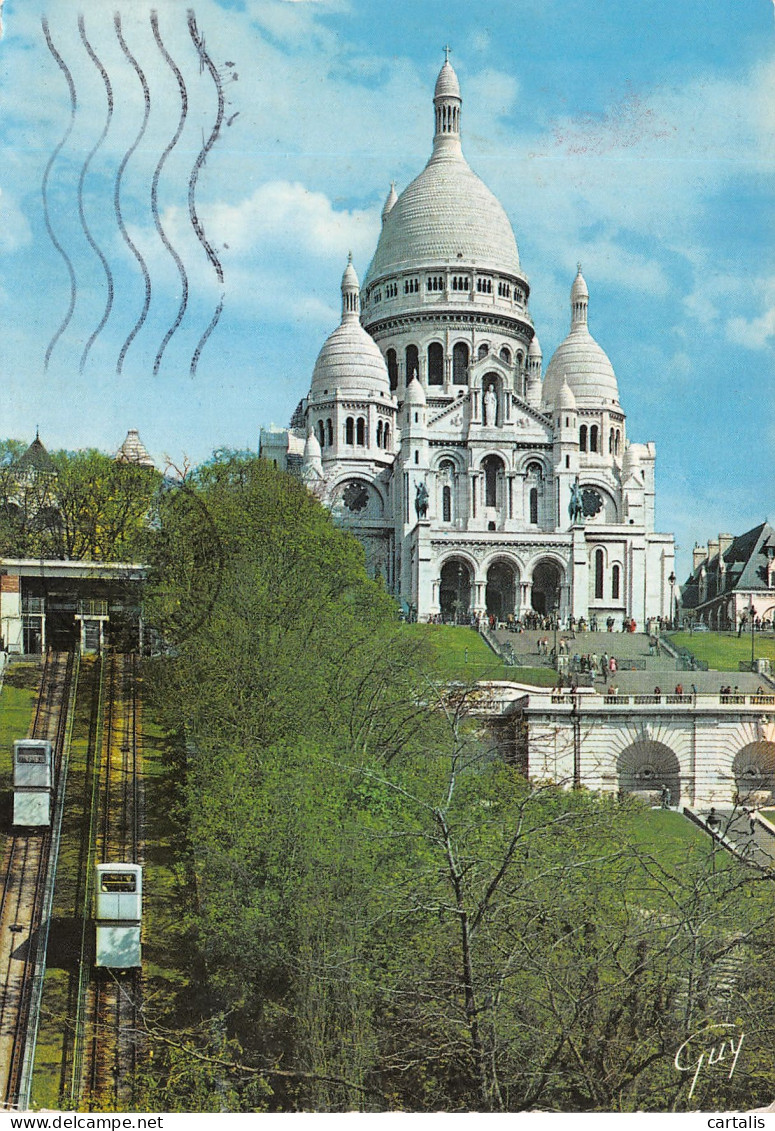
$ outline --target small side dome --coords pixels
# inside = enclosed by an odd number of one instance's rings
[[[304,462],[308,463],[312,461],[321,459],[322,455],[320,444],[315,434],[313,429],[310,429],[307,435],[304,451]]]
[[[426,394],[419,380],[415,376],[407,388],[405,402],[407,405],[420,406],[425,407],[427,403]]]
[[[382,222],[384,223],[391,210],[398,199],[398,196],[395,189],[395,182],[391,180],[391,186],[382,211]]]
[[[455,71],[447,57],[438,75],[434,92],[434,99],[452,97],[457,98],[461,98],[461,92],[459,82]]]
[[[340,324],[327,339],[318,356],[313,372],[310,394],[312,398],[343,390],[350,392],[377,393],[387,398],[391,397],[389,376],[384,358],[374,339],[364,330],[360,322],[360,291],[358,277],[353,266],[351,253],[342,278],[342,319]]]
[[[625,479],[630,475],[637,473],[641,468],[641,445],[628,443],[623,454],[622,467],[622,475]]]
[[[537,334],[534,335],[529,344],[528,351],[528,356],[532,358],[542,359],[543,356],[539,340]]]
[[[571,325],[570,332],[554,353],[547,367],[543,391],[543,400],[546,405],[556,404],[562,383],[566,378],[580,407],[602,409],[612,405],[619,406],[619,397],[617,379],[610,359],[589,332],[587,315],[588,309],[588,288],[579,268],[571,290]]]
[[[577,407],[576,399],[567,381],[564,377],[557,402],[557,409],[564,411],[576,411]]]

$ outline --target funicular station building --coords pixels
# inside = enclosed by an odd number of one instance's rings
[[[529,309],[530,285],[521,264],[512,226],[501,204],[468,165],[461,147],[462,91],[448,59],[438,75],[433,101],[435,132],[428,165],[399,196],[392,185],[383,209],[381,234],[362,287],[351,261],[342,278],[342,319],[319,352],[308,395],[299,405],[288,430],[262,431],[261,454],[285,469],[296,471],[365,546],[369,567],[417,618],[490,613],[501,620],[527,613],[634,620],[641,629],[650,617],[669,616],[674,562],[673,537],[655,531],[655,445],[630,442],[613,364],[589,331],[589,289],[579,267],[570,295],[570,329],[546,368]]]
[[[47,649],[66,650],[77,646],[82,653],[99,652],[110,642],[126,650],[142,648],[143,627],[141,605],[141,587],[147,571],[143,565],[64,560],[0,559],[0,631],[4,650],[10,655],[33,655],[45,653]]]

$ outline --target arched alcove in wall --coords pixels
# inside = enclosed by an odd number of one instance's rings
[[[764,792],[771,793],[775,790],[775,743],[759,740],[746,745],[736,755],[733,762],[733,774],[738,797],[743,804],[751,794]]]
[[[558,564],[550,559],[542,559],[534,568],[532,578],[532,608],[541,615],[549,615],[560,607],[560,589],[563,577],[562,572]]]
[[[439,599],[441,613],[445,616],[465,615],[471,608],[472,568],[466,560],[458,557],[453,557],[444,562],[441,570]]]
[[[486,579],[485,600],[487,614],[493,614],[498,620],[504,620],[510,615],[515,613],[518,578],[518,571],[515,565],[507,560],[499,559],[492,563],[487,571]]]
[[[676,805],[681,795],[681,783],[680,764],[676,753],[663,743],[644,737],[633,742],[621,752],[617,760],[617,773],[620,792],[660,792],[664,786],[670,791],[670,803]]]

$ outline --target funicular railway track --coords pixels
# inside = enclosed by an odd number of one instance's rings
[[[94,863],[141,862],[141,808],[138,688],[135,655],[109,654],[104,660],[104,723],[99,743],[101,756],[94,759],[94,784],[91,828],[93,834],[89,872],[91,877]],[[107,1103],[121,1110],[131,1106],[137,1058],[138,1024],[142,987],[140,970],[119,971],[91,966],[91,948],[84,944],[81,955],[82,991],[79,997],[71,1101],[97,1110]]]
[[[5,1109],[19,1106],[29,1031],[38,1023],[31,1015],[34,977],[40,948],[46,946],[43,928],[45,887],[50,863],[55,813],[50,827],[43,830],[14,830],[8,842],[3,863],[3,888],[0,906],[0,1077],[2,1104]],[[76,665],[74,653],[49,653],[45,659],[31,737],[51,740],[54,752],[55,782],[59,782],[66,740],[72,681]]]

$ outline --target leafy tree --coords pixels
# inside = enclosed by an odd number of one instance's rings
[[[226,453],[187,479],[185,492],[162,493],[147,552],[154,566],[153,607],[170,648],[154,673],[160,711],[181,742],[181,800],[196,898],[189,910],[191,930],[227,1033],[223,1047],[195,1035],[186,1038],[203,1059],[202,1088],[211,1095],[214,1063],[233,1109],[315,1110],[630,1110],[693,1106],[698,1096],[716,1106],[767,1096],[775,1081],[765,1056],[769,1035],[764,1003],[772,1001],[772,897],[769,882],[731,860],[715,861],[702,849],[675,866],[637,842],[630,829],[638,807],[556,785],[532,783],[494,751],[464,692],[454,696],[438,685],[421,641],[404,633],[383,587],[366,577],[361,546],[340,530],[301,485],[260,461]],[[688,1081],[672,1065],[677,1047],[708,1015],[745,1026],[750,1053],[732,1079],[708,1074],[690,1103]],[[169,1057],[181,1081],[181,1055],[157,1025],[159,1055]]]

